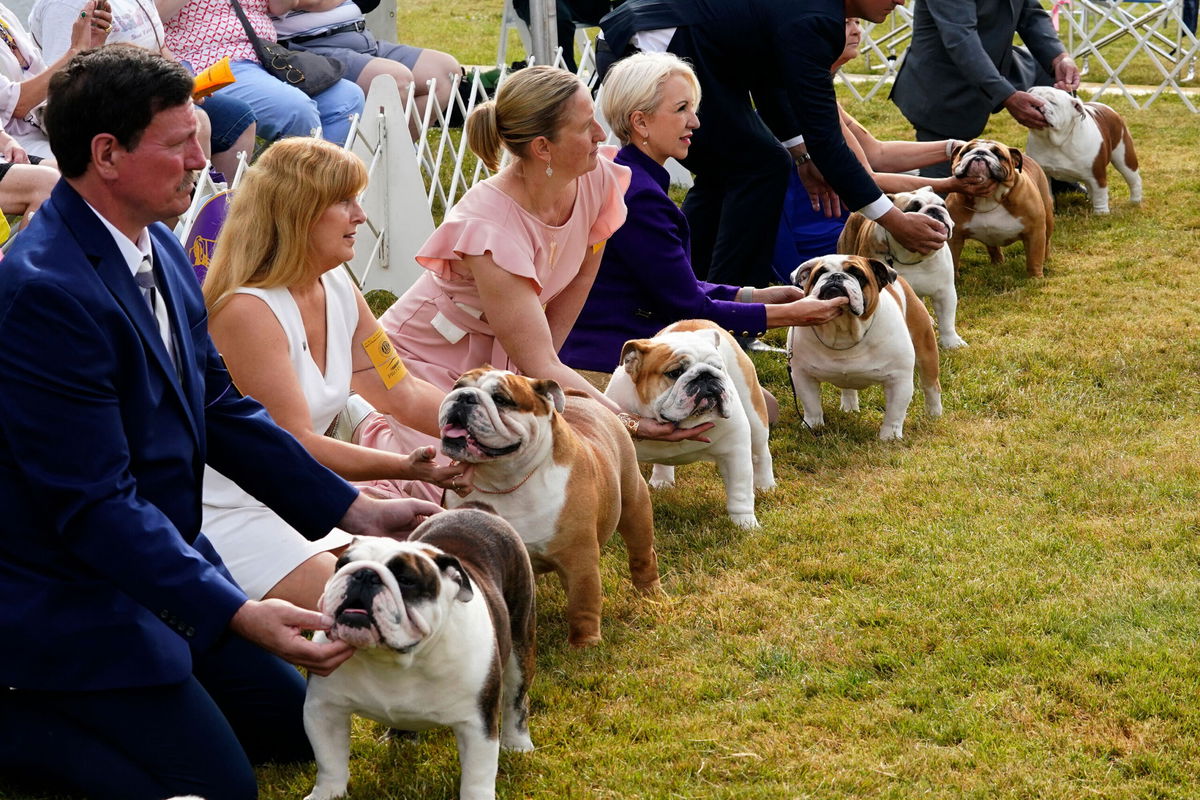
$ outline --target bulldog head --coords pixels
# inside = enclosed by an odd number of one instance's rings
[[[561,412],[565,406],[565,394],[554,380],[533,380],[504,370],[482,367],[464,373],[441,404],[439,416],[443,452],[452,459],[478,464],[510,455],[549,436],[549,423],[554,412]]]
[[[333,617],[334,622],[328,634],[331,639],[344,641],[357,649],[388,648],[403,655],[411,652],[439,628],[451,603],[469,601],[474,593],[470,579],[457,559],[428,544],[377,537],[356,538],[338,559],[335,573],[328,581],[318,609]]]
[[[893,202],[901,211],[919,213],[930,217],[945,226],[947,237],[953,232],[953,223],[943,198],[930,187],[923,187],[912,191],[895,193],[889,196]]]
[[[792,284],[804,290],[807,297],[826,299],[842,296],[849,298],[848,310],[851,314],[865,319],[871,316],[877,306],[879,293],[883,288],[897,279],[897,272],[882,261],[876,259],[850,255],[828,255],[811,259],[800,265],[792,274]]]
[[[694,427],[717,417],[729,418],[734,389],[725,371],[725,363],[720,351],[721,331],[715,327],[703,327],[699,329],[664,332],[651,339],[630,340],[622,347],[621,364],[632,380],[643,408],[650,409],[651,416],[684,428]]]
[[[991,181],[998,185],[1011,186],[1016,180],[1023,167],[1023,156],[1020,150],[1009,147],[997,141],[982,139],[975,139],[958,147],[952,154],[951,163],[952,172],[955,177],[966,180],[970,179]]]
[[[1048,125],[1054,132],[1063,134],[1063,138],[1072,130],[1079,121],[1087,117],[1087,112],[1083,102],[1065,91],[1049,86],[1037,86],[1030,89],[1030,93],[1044,101],[1041,111]]]

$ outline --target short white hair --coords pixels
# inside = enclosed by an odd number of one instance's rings
[[[692,68],[687,62],[672,54],[640,52],[616,62],[606,75],[601,92],[601,104],[603,115],[622,144],[629,144],[633,137],[630,120],[633,112],[653,113],[662,100],[664,83],[673,75],[681,75],[692,88],[695,104],[699,104],[701,92],[699,82]]]

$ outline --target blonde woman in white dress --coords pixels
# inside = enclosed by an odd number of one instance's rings
[[[214,259],[203,286],[212,336],[239,390],[261,402],[277,423],[293,434],[318,461],[350,481],[385,481],[390,492],[431,498],[442,490],[416,483],[423,480],[447,489],[464,487],[461,465],[437,465],[432,446],[405,455],[360,446],[324,436],[353,389],[378,409],[425,433],[437,434],[437,411],[444,393],[405,371],[398,358],[387,358],[387,340],[356,286],[340,265],[354,256],[355,232],[365,217],[356,197],[366,185],[366,168],[354,154],[318,138],[284,138],[269,148],[240,183],[214,251]],[[313,609],[349,535],[337,529],[313,543],[222,475],[209,468],[205,476],[203,530],[249,597],[282,598]]]

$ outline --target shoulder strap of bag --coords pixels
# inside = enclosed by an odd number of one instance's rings
[[[238,0],[230,0],[232,7],[237,15],[260,62],[264,66],[270,63],[270,57],[264,50],[262,42],[249,22]]]

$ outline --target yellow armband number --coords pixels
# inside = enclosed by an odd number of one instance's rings
[[[402,361],[396,353],[383,328],[379,328],[363,342],[362,346],[387,389],[391,388],[406,377],[407,370]]]

